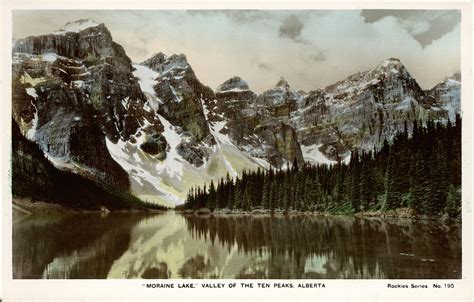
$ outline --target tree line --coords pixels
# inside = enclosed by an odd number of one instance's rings
[[[424,124],[416,120],[412,122],[413,128],[410,136],[406,121],[404,130],[395,136],[390,145],[386,139],[379,150],[366,152],[354,150],[351,155],[349,164],[339,162],[333,165],[313,165],[306,163],[299,167],[296,161],[289,168],[276,170],[272,168],[268,170],[243,171],[242,175],[234,180],[228,176],[219,180],[217,184],[211,181],[208,186],[191,188],[183,208],[188,209],[208,208],[212,210],[225,208],[249,211],[256,209],[280,210],[315,211],[338,213],[351,213],[370,210],[393,210],[399,208],[411,208],[416,214],[433,216],[446,215],[452,218],[460,217],[461,210],[461,118],[458,114],[454,125],[450,120],[444,125],[439,122],[429,121]]]

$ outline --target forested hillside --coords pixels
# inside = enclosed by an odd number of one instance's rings
[[[404,131],[396,136],[391,145],[386,141],[381,149],[373,152],[363,153],[352,152],[350,164],[321,165],[317,166],[306,163],[300,168],[295,161],[291,168],[284,170],[275,170],[247,172],[235,180],[221,179],[217,185],[212,182],[208,186],[194,188],[189,192],[187,200],[183,208],[188,209],[208,208],[212,210],[225,208],[232,209],[251,210],[260,208],[274,210],[316,211],[338,213],[351,213],[370,210],[391,210],[399,208],[410,208],[418,215],[440,216],[445,214],[452,218],[458,217],[461,211],[461,119],[458,115],[454,124],[450,122],[444,125],[430,121],[423,125],[418,121],[413,121],[413,133],[409,135],[406,123]]]

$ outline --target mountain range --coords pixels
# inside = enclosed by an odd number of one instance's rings
[[[172,206],[182,203],[191,187],[229,176],[234,178],[245,170],[286,168],[295,161],[299,163],[330,164],[349,160],[351,152],[356,149],[368,151],[380,147],[385,139],[389,141],[407,125],[409,132],[414,119],[423,120],[454,121],[456,114],[460,113],[460,74],[456,73],[430,89],[424,91],[398,58],[390,58],[369,70],[357,73],[324,88],[305,92],[293,89],[283,77],[271,88],[259,94],[252,91],[245,80],[237,76],[230,78],[214,89],[200,82],[184,54],[166,55],[160,52],[140,63],[133,63],[122,46],[113,41],[112,35],[105,25],[87,19],[68,23],[61,29],[51,34],[28,37],[15,41],[12,51],[12,116],[22,135],[39,146],[45,156],[57,169],[70,171],[86,179],[132,193],[144,200]]]

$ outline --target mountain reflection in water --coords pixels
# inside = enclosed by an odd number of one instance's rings
[[[376,278],[401,279],[434,278],[438,279],[461,278],[461,231],[459,227],[447,227],[436,224],[397,220],[367,219],[347,217],[299,216],[294,217],[210,216],[182,216],[173,212],[155,215],[145,215],[133,213],[87,214],[72,215],[62,218],[28,218],[15,222],[13,226],[13,277],[18,279],[35,278],[95,278],[143,278],[154,279],[177,278],[255,278],[283,279]]]

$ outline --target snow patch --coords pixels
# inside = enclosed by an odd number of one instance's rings
[[[73,83],[74,86],[78,88],[84,88],[84,81],[82,80],[77,80],[70,82]]]
[[[222,143],[227,143],[225,144],[233,145],[228,135],[224,134],[223,134],[220,132],[225,126],[227,122],[228,121],[222,121],[218,122],[210,123],[210,126],[211,132],[216,139],[218,141]]]
[[[31,127],[26,133],[26,138],[30,140],[30,141],[34,141],[34,139],[36,131],[38,124],[38,110],[34,103],[32,101],[31,104],[34,108],[35,109],[34,116],[31,122],[32,126]]]
[[[42,55],[42,59],[45,61],[49,62],[53,62],[57,60],[58,59],[58,55],[55,53],[45,53]]]
[[[412,102],[412,98],[410,97],[408,97],[403,100],[396,106],[395,110],[398,110],[402,111],[411,108]]]
[[[122,106],[126,109],[128,110],[129,104],[129,97],[124,98],[121,102]]]
[[[72,22],[68,22],[64,27],[53,33],[56,35],[64,34],[68,32],[73,32],[77,33],[86,29],[92,27],[98,26],[100,24],[90,19],[82,19]]]
[[[321,164],[332,165],[338,162],[329,159],[318,149],[323,145],[321,144],[318,145],[302,146],[301,147],[301,148],[303,155],[304,160],[316,164]]]
[[[139,84],[143,92],[146,92],[151,94],[155,94],[153,87],[155,84],[155,80],[159,75],[160,74],[156,72],[145,66],[137,64],[132,65],[136,69],[133,73],[133,75],[139,79]]]
[[[171,204],[180,204],[185,201],[179,195],[182,189],[181,186],[185,186],[183,178],[185,165],[188,169],[190,165],[185,162],[177,152],[177,146],[181,143],[182,139],[175,129],[175,127],[161,115],[157,115],[164,127],[164,131],[162,134],[165,138],[170,148],[165,159],[161,161],[142,151],[139,147],[146,139],[146,134],[142,129],[146,128],[150,123],[144,119],[142,127],[135,135],[137,142],[134,144],[120,140],[115,144],[106,138],[106,144],[110,154],[115,161],[127,171],[131,179],[140,187],[147,187],[152,186],[156,192],[156,196]]]
[[[230,172],[232,177],[236,177],[238,174],[224,154],[221,144],[225,144],[230,146],[238,150],[227,135],[220,133],[220,132],[226,125],[227,121],[222,121],[213,123],[209,122],[208,117],[209,111],[203,100],[201,98],[201,102],[206,121],[208,122],[209,128],[211,133],[215,139],[217,144],[217,147],[228,172]]]
[[[175,99],[177,102],[181,102],[183,100],[182,96],[178,95],[178,94],[175,89],[171,84],[170,86],[171,90],[175,97]]]
[[[136,160],[138,158],[134,155],[139,149],[128,142],[120,140],[115,144],[111,142],[108,138],[105,138],[107,148],[112,157],[121,167],[125,169],[134,180],[141,185],[145,185],[143,181],[146,181],[155,187],[159,192],[160,190],[158,185],[161,179],[158,175],[154,175],[141,165],[141,163]]]
[[[35,88],[29,87],[30,88],[26,88],[26,90],[27,94],[31,96],[35,99],[39,97],[38,96],[36,92]]]
[[[261,166],[265,169],[269,169],[271,168],[271,164],[267,161],[261,158],[255,157],[251,157],[257,164]]]
[[[245,92],[250,90],[248,89],[236,88],[232,88],[232,89],[217,91],[217,93],[221,93],[236,92]]]
[[[155,167],[159,170],[165,170],[170,177],[177,177],[180,181],[183,174],[183,160],[177,151],[177,146],[181,143],[182,139],[180,135],[175,130],[171,123],[162,116],[158,114],[158,118],[164,127],[164,131],[162,134],[165,138],[170,147],[170,151],[167,153],[167,157],[162,163],[158,163]]]

